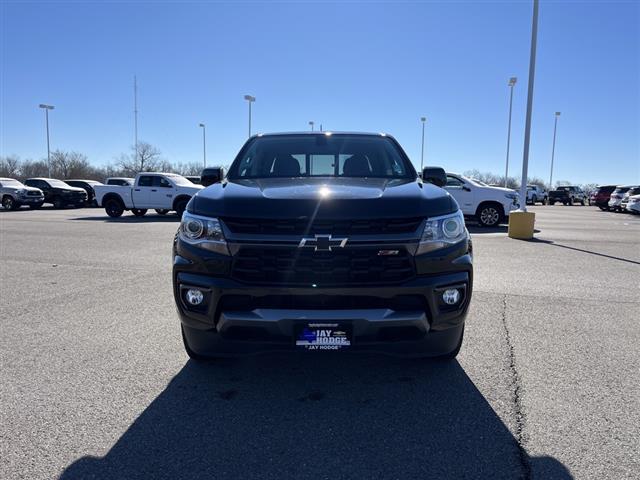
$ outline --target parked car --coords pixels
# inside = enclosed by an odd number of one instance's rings
[[[590,204],[598,207],[604,211],[610,210],[608,204],[610,199],[611,193],[616,189],[616,185],[606,185],[600,186],[591,194],[590,200]]]
[[[195,184],[201,184],[201,177],[198,175],[191,175],[187,176],[183,176],[190,181]]]
[[[506,221],[511,211],[520,209],[520,202],[518,193],[510,189],[499,187],[491,187],[478,180],[471,179],[458,174],[447,173],[447,182],[444,188],[455,198],[464,216],[475,218],[481,226],[492,227]]]
[[[194,184],[180,175],[169,173],[144,172],[137,175],[133,186],[102,185],[94,188],[98,205],[104,207],[107,214],[111,217],[120,217],[125,210],[130,210],[135,216],[144,216],[149,209],[156,209],[160,215],[172,210],[179,215],[183,213],[189,200],[204,187]]]
[[[621,211],[626,211],[629,200],[631,196],[634,196],[640,194],[640,186],[632,186],[623,196],[622,200],[620,205]]]
[[[41,207],[44,201],[44,194],[40,189],[26,186],[17,180],[9,178],[0,178],[0,197],[3,208],[7,210],[15,210],[19,208],[23,205],[27,205],[33,209]]]
[[[442,188],[422,181],[397,141],[390,135],[308,132],[295,134],[265,134],[249,138],[234,161],[224,182],[215,183],[200,192],[185,212],[173,245],[173,292],[180,320],[185,351],[194,359],[280,351],[351,351],[386,353],[399,356],[454,358],[460,350],[472,289],[472,265],[471,240],[458,205]]]
[[[57,209],[63,208],[72,205],[78,207],[84,206],[87,200],[87,194],[85,190],[81,188],[71,186],[60,180],[49,178],[30,178],[25,181],[25,185],[40,189],[44,194],[44,203],[50,203]]]
[[[548,191],[548,203],[553,206],[556,202],[560,202],[566,205],[572,205],[577,202],[584,206],[586,202],[586,195],[580,187],[576,186],[560,186],[556,190]]]
[[[134,178],[124,177],[110,177],[105,180],[104,185],[108,185],[129,186],[133,186],[134,184]]]
[[[640,194],[636,195],[630,196],[627,204],[626,207],[627,212],[629,212],[635,214],[640,214]]]
[[[609,209],[612,211],[622,212],[622,201],[625,195],[630,189],[634,187],[633,185],[629,185],[625,186],[617,186],[615,190],[611,193],[610,198],[608,204]]]
[[[103,185],[102,183],[92,180],[81,180],[74,179],[70,180],[65,180],[65,183],[74,187],[82,188],[86,191],[87,195],[87,206],[97,206],[95,199],[95,194],[94,187],[97,185]]]
[[[527,185],[527,203],[533,205],[540,201],[543,205],[547,203],[548,197],[546,191],[543,187],[536,185]]]

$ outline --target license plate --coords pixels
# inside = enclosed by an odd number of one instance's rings
[[[352,343],[352,333],[351,326],[338,323],[326,323],[315,322],[299,325],[295,331],[295,345],[297,349],[313,351],[334,351],[348,349]]]

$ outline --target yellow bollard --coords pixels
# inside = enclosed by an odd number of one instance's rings
[[[521,239],[532,239],[534,234],[535,214],[534,212],[512,211],[509,216],[508,229],[508,235],[510,238]]]

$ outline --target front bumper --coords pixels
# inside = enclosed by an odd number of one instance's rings
[[[472,291],[471,256],[467,254],[458,258],[453,271],[434,275],[418,276],[409,281],[391,286],[339,287],[324,288],[248,285],[230,279],[189,272],[190,262],[179,255],[174,256],[174,295],[184,334],[191,349],[198,355],[232,356],[280,351],[294,351],[294,330],[297,324],[318,321],[337,321],[350,324],[353,334],[353,344],[348,351],[381,353],[402,356],[434,356],[447,354],[456,348],[462,334]],[[440,298],[446,287],[459,289],[463,295],[456,306],[445,305]],[[185,299],[186,290],[192,286],[204,292],[204,305],[193,307]]]
[[[44,202],[44,196],[23,196],[17,198],[17,202],[21,205],[30,205],[39,204]]]
[[[626,207],[626,210],[633,213],[640,213],[640,202],[636,202],[638,203],[628,203]]]

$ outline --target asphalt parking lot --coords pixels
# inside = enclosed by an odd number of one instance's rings
[[[1,423],[0,479],[262,478],[542,478],[637,478],[640,471],[640,328],[640,295],[640,216],[602,212],[593,207],[533,206],[537,216],[535,242],[507,239],[506,228],[487,230],[471,227],[475,251],[475,289],[460,360],[450,363],[370,356],[278,355],[194,364],[184,354],[172,296],[170,248],[178,218],[154,216],[108,219],[102,209],[0,211]]]

